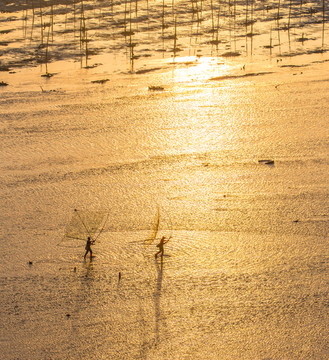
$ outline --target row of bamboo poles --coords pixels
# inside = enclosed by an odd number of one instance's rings
[[[77,40],[81,56],[84,61],[84,66],[88,68],[88,59],[91,53],[89,46],[91,40],[88,35],[91,28],[89,24],[93,23],[92,29],[96,29],[94,23],[98,19],[100,32],[105,20],[114,32],[119,29],[124,37],[129,58],[132,63],[136,57],[135,50],[138,42],[135,38],[139,26],[143,25],[146,19],[151,22],[154,13],[161,21],[161,32],[164,40],[166,31],[172,34],[165,38],[174,40],[172,50],[174,57],[180,50],[177,43],[180,24],[186,27],[186,12],[191,14],[191,24],[196,24],[197,29],[194,33],[201,33],[202,24],[206,24],[204,32],[212,35],[211,45],[219,46],[223,41],[221,34],[226,31],[225,39],[228,35],[231,50],[236,52],[236,42],[241,36],[241,28],[246,41],[246,51],[248,47],[248,41],[251,41],[250,47],[252,52],[252,43],[255,33],[254,26],[257,21],[271,21],[271,26],[268,31],[269,41],[266,47],[273,51],[273,32],[278,30],[278,42],[280,42],[280,30],[287,30],[296,29],[300,24],[307,23],[309,18],[316,15],[319,22],[319,13],[321,13],[322,31],[322,47],[325,48],[325,35],[326,9],[325,0],[320,0],[307,6],[302,0],[278,0],[272,1],[240,0],[192,0],[188,2],[180,2],[172,0],[168,3],[162,0],[160,5],[154,0],[151,7],[148,0],[144,1],[138,0],[111,1],[106,3],[99,0],[73,0],[70,4],[59,1],[31,0],[26,0],[26,9],[24,15],[24,36],[32,41],[37,28],[40,32],[39,41],[39,48],[44,50],[45,76],[51,75],[48,71],[48,66],[50,59],[50,49],[54,42],[54,38],[56,21],[63,23],[63,14],[65,17],[63,34],[72,33]],[[145,14],[146,11],[147,16],[138,17],[139,13]],[[28,32],[28,19],[32,21]],[[161,9],[155,14],[155,8]]]

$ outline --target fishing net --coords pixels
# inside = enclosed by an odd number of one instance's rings
[[[70,221],[65,230],[64,236],[61,243],[66,244],[71,244],[78,240],[86,241],[89,236],[92,240],[92,241],[96,241],[104,229],[108,218],[108,213],[102,211],[80,210],[74,210],[74,213]]]
[[[158,232],[160,220],[160,211],[158,206],[157,209],[153,225],[151,229],[151,231],[149,235],[144,241],[145,245],[151,245],[156,238]]]

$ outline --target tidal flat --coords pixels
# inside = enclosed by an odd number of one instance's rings
[[[229,360],[324,359],[328,357],[329,261],[328,238],[329,208],[328,175],[329,104],[328,97],[328,8],[324,1],[95,1],[3,1],[0,5],[0,124],[1,157],[0,196],[2,205],[0,213],[2,260],[0,264],[0,289],[2,296],[0,335],[3,359],[225,359]],[[169,238],[163,257],[154,258],[161,236]],[[84,259],[87,236],[94,236],[93,257]]]

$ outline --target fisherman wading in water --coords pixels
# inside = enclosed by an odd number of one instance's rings
[[[89,251],[90,253],[90,259],[92,258],[92,254],[91,245],[94,244],[94,241],[91,240],[91,237],[88,237],[87,242],[85,248],[86,252],[84,256],[84,258],[85,260],[88,253]]]
[[[163,257],[164,253],[164,244],[165,244],[170,240],[170,236],[167,240],[165,236],[163,236],[160,241],[160,243],[156,246],[160,249],[159,250],[155,255],[156,259],[158,255],[161,254],[161,258]]]

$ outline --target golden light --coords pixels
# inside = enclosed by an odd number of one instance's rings
[[[180,82],[197,81],[205,81],[213,77],[222,76],[228,74],[234,70],[236,66],[231,64],[227,61],[225,61],[220,57],[210,57],[188,56],[182,57],[175,57],[170,60],[170,62],[173,66],[173,73],[176,81]]]

